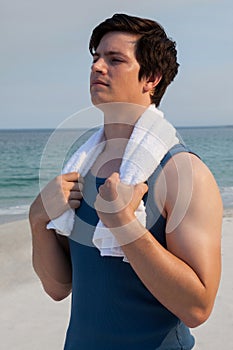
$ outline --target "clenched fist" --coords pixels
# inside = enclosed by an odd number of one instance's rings
[[[101,220],[105,226],[110,227],[115,227],[119,226],[126,224],[135,219],[135,212],[139,205],[142,198],[148,189],[147,185],[143,183],[138,184],[134,186],[130,185],[126,185],[120,182],[120,178],[118,173],[113,173],[105,182],[102,186],[99,187],[99,193],[96,198],[94,205],[98,215]]]
[[[76,172],[72,172],[66,174],[60,175],[56,177],[46,185],[44,189],[40,193],[32,204],[30,210],[30,220],[37,218],[42,221],[46,223],[55,218],[59,216],[68,209],[71,208],[75,209],[79,207],[82,197],[82,192],[84,181],[80,174]]]

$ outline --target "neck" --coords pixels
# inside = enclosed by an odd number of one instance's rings
[[[111,103],[103,105],[102,109],[104,113],[104,127],[105,137],[106,141],[114,139],[129,139],[133,130],[135,124],[140,117],[145,111],[149,106],[144,106],[126,103]]]

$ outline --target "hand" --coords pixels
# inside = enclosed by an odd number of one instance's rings
[[[99,193],[96,198],[94,205],[98,215],[101,221],[108,227],[118,227],[127,224],[131,221],[135,219],[135,212],[138,207],[143,196],[147,192],[148,188],[147,185],[143,183],[138,184],[134,186],[130,185],[126,185],[120,182],[119,173],[113,173],[105,182],[102,186],[99,187]]]
[[[76,172],[69,173],[58,176],[48,183],[46,186],[37,197],[31,206],[29,216],[31,221],[37,219],[46,223],[55,218],[59,216],[68,209],[73,208],[74,209],[80,207],[80,202],[82,198],[82,192],[84,181],[80,174]]]

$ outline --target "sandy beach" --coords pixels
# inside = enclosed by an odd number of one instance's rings
[[[33,271],[31,263],[31,238],[28,220],[22,220],[0,225],[0,262],[1,270],[0,291],[1,295],[0,302],[0,319],[1,325],[0,336],[1,342],[0,348],[6,350],[62,350],[69,317],[70,297],[61,302],[53,302],[43,291],[39,281]],[[196,340],[195,350],[208,350],[231,349],[233,341],[233,283],[232,262],[233,240],[233,221],[232,210],[225,211],[223,222],[222,239],[222,261],[223,265],[221,282],[214,309],[208,321],[199,327],[192,330]]]

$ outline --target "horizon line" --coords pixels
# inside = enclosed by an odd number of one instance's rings
[[[20,128],[0,128],[0,131],[14,131],[33,130],[57,130],[73,130],[73,128],[65,128],[47,127],[24,127]],[[233,127],[233,124],[222,124],[218,125],[174,125],[175,128],[216,128]],[[93,127],[89,126],[91,127],[81,127],[77,129],[81,129],[84,130],[89,129],[95,128],[97,127]]]

